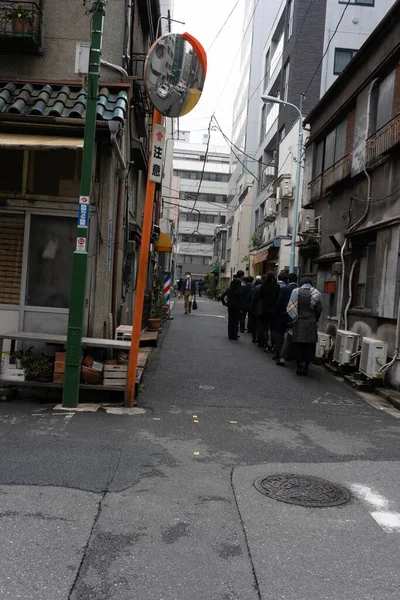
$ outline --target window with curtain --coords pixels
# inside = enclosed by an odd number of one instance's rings
[[[334,75],[340,75],[351,60],[354,56],[358,50],[356,49],[351,49],[335,48],[334,65]]]
[[[372,309],[373,287],[375,265],[376,243],[361,246],[359,256],[357,289],[355,308]]]

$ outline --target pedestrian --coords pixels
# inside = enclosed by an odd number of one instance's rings
[[[317,339],[317,324],[322,311],[321,300],[321,294],[317,289],[313,287],[311,279],[305,277],[301,283],[301,287],[293,290],[287,307],[287,312],[293,324],[293,329],[292,338],[289,350],[289,359],[296,360],[297,368],[296,374],[307,376],[310,362],[315,358],[315,354]]]
[[[288,284],[288,273],[285,271],[281,271],[278,276],[278,284],[280,288]]]
[[[236,278],[232,280],[229,288],[224,293],[221,298],[223,304],[228,307],[228,336],[230,340],[239,340],[238,331],[241,310],[243,306],[243,297],[240,279]]]
[[[276,306],[275,323],[275,354],[273,358],[278,366],[285,366],[285,359],[281,354],[285,336],[290,319],[287,311],[287,307],[293,290],[297,288],[297,277],[296,273],[290,273],[288,277],[288,284],[281,286],[278,297]]]
[[[244,278],[244,271],[242,270],[238,270],[237,272],[237,276],[242,282]]]
[[[263,347],[264,343],[263,329],[262,312],[262,303],[260,295],[262,280],[261,276],[256,276],[254,288],[252,292],[250,300],[252,328],[252,343],[258,343],[258,347]]]
[[[184,297],[184,310],[185,314],[191,313],[193,297],[195,296],[196,288],[196,282],[191,277],[191,273],[187,271],[186,275],[186,279],[183,283],[182,290]]]
[[[243,308],[241,312],[240,323],[240,331],[245,333],[246,327],[246,317],[249,313],[250,305],[250,295],[253,288],[253,279],[252,275],[244,278],[244,283],[242,283],[243,304]],[[248,323],[247,331],[250,333],[249,322]]]
[[[274,343],[274,337],[273,333],[274,329],[274,321],[276,308],[276,304],[279,293],[279,287],[276,279],[273,273],[271,272],[264,276],[263,277],[263,282],[261,286],[260,295],[262,306],[262,315],[264,338],[264,347],[265,351],[272,350]]]

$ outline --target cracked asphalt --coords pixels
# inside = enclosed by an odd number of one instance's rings
[[[243,334],[238,342],[228,341],[225,308],[203,297],[195,314],[184,316],[182,301],[177,302],[158,349],[151,358],[139,404],[147,409],[145,416],[121,416],[96,413],[58,414],[51,406],[32,402],[0,404],[0,529],[1,561],[0,598],[6,600],[235,600],[391,600],[399,597],[400,577],[396,559],[400,549],[400,496],[399,492],[400,414],[381,401],[357,393],[316,366],[308,379],[296,377],[293,366],[280,369]],[[347,505],[328,509],[312,509],[285,504],[261,495],[252,484],[259,477],[284,472],[324,477],[349,489],[352,497]]]

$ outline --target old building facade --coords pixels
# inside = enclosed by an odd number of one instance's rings
[[[66,333],[68,317],[72,257],[76,241],[77,212],[86,106],[86,77],[75,70],[76,44],[90,42],[91,2],[51,0],[22,1],[6,0],[0,9],[0,146],[2,173],[0,180],[0,236],[3,247],[0,252],[0,330],[7,331],[19,329],[32,332]],[[136,272],[140,244],[152,110],[146,98],[143,79],[144,62],[150,44],[154,41],[160,12],[158,0],[127,2],[119,0],[106,3],[99,101],[97,107],[96,141],[91,204],[88,227],[89,248],[84,335],[108,337],[119,322],[130,322],[133,308]],[[25,24],[18,30],[11,12],[21,3],[27,15]]]
[[[304,208],[301,215],[300,238],[302,273],[312,276],[323,295],[323,313],[320,328],[334,336],[338,328],[346,328],[365,336],[385,340],[389,346],[389,356],[393,356],[398,348],[400,283],[400,180],[399,176],[400,110],[400,3],[397,2],[323,98],[305,120],[311,128],[306,154]],[[387,379],[397,388],[400,384],[400,368],[397,360],[388,372]]]

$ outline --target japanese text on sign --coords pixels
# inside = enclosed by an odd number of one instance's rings
[[[166,131],[164,126],[159,125],[154,125],[154,132],[150,166],[150,180],[157,183],[161,183],[162,177],[162,169],[164,156],[165,142],[165,135]]]

